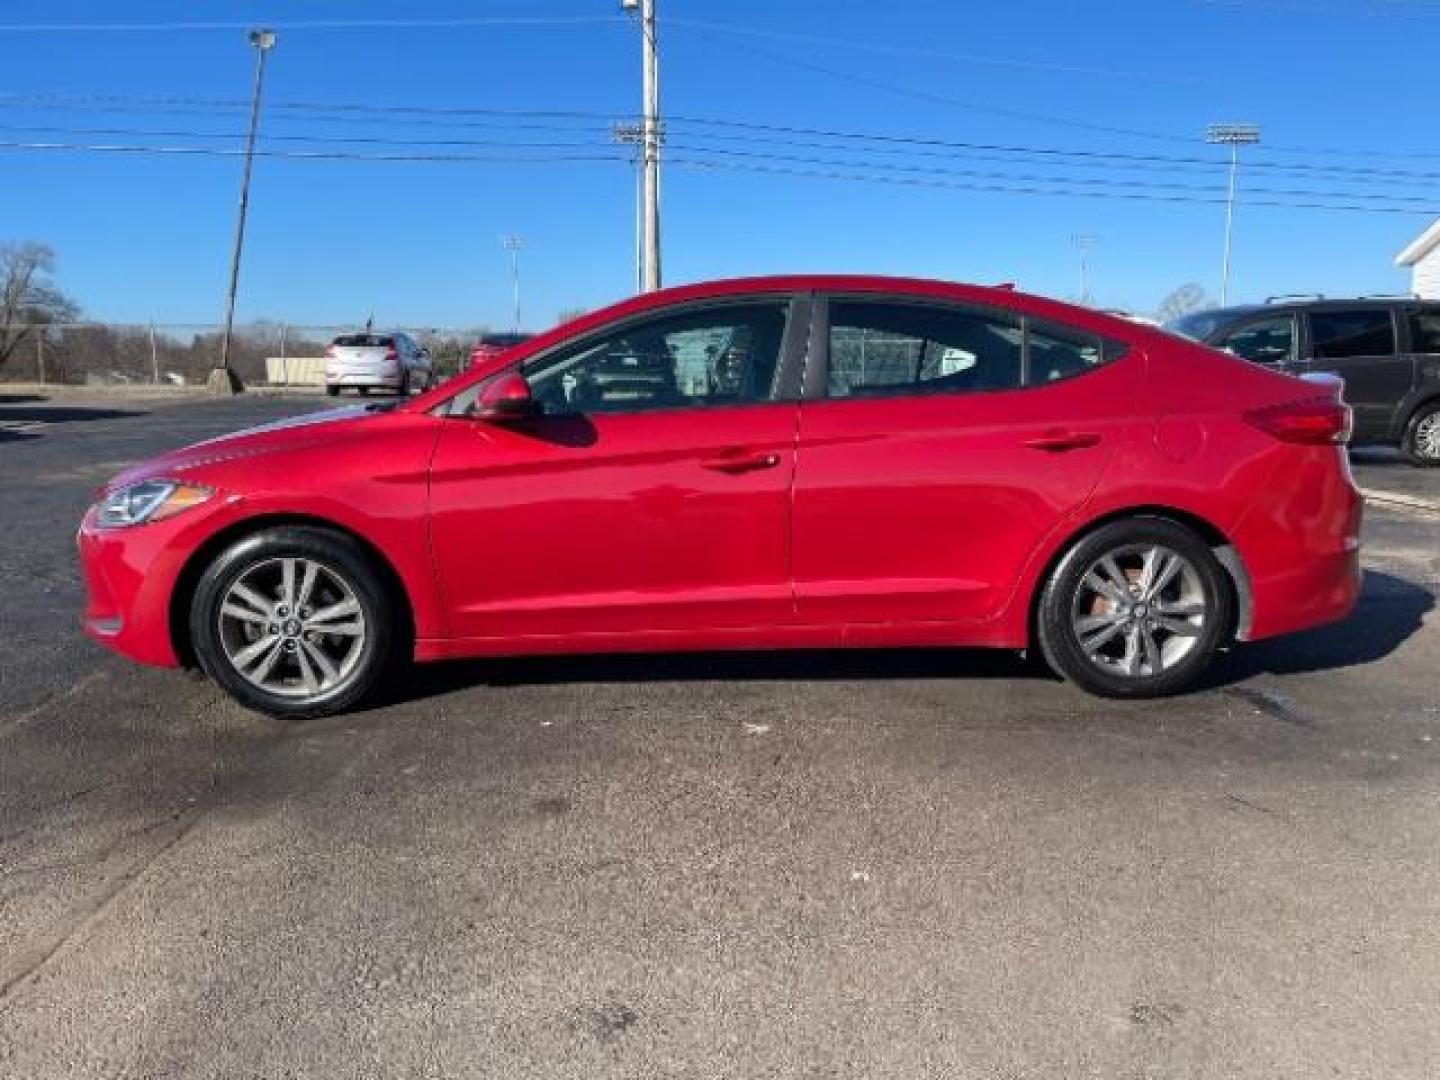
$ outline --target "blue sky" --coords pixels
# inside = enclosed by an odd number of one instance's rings
[[[1440,209],[1440,150],[1427,115],[1440,4],[1419,0],[1153,0],[1089,4],[810,0],[660,0],[663,110],[672,120],[663,186],[666,283],[746,273],[800,270],[904,273],[983,282],[1011,280],[1032,291],[1071,297],[1081,289],[1074,235],[1094,235],[1093,286],[1099,304],[1149,310],[1170,288],[1193,279],[1218,292],[1223,205],[966,190],[977,185],[1214,198],[1225,169],[1175,160],[1217,157],[1200,136],[1209,121],[1256,121],[1265,135],[1251,160],[1324,172],[1242,172],[1232,300],[1298,290],[1336,294],[1402,290],[1409,282],[1391,259],[1430,217],[1246,205],[1247,188],[1327,193],[1271,199]],[[258,159],[238,315],[312,323],[364,321],[424,326],[508,325],[509,282],[501,234],[522,233],[525,322],[543,327],[563,308],[600,306],[633,290],[634,169],[608,145],[609,120],[635,113],[639,100],[638,36],[612,0],[276,0],[270,3],[11,1],[0,5],[0,141],[238,147],[244,113],[200,103],[247,99],[253,60],[243,29],[35,30],[35,24],[274,23],[281,33],[267,76],[266,148],[283,151],[613,158],[599,161],[404,162]],[[236,157],[0,150],[0,239],[45,241],[57,250],[60,283],[96,318],[202,323],[220,319],[240,170]],[[543,24],[341,28],[304,25],[333,20],[470,20],[514,16],[571,20]],[[338,105],[494,110],[489,113],[332,111]],[[816,136],[817,130],[925,140],[895,143]],[[864,174],[865,182],[792,173]]]

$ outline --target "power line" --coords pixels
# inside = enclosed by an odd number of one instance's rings
[[[501,16],[427,19],[309,19],[273,22],[269,25],[278,30],[383,30],[512,27],[542,28],[624,23],[623,16]],[[142,23],[20,23],[0,24],[0,33],[56,33],[228,31],[247,30],[254,26],[249,22],[211,21],[170,21]]]
[[[682,123],[880,143],[973,149],[1123,160],[1223,165],[1223,159],[1104,150],[1075,150],[1056,147],[970,142],[875,132],[864,132],[702,116],[670,115],[665,118],[667,127]],[[410,117],[509,118],[524,120],[590,120],[608,124],[616,120],[635,120],[639,117],[625,109],[606,110],[512,109],[485,107],[386,105],[346,102],[285,101],[268,107],[272,111],[308,114],[331,113],[348,115],[405,117],[405,123],[422,123]],[[150,111],[156,108],[242,110],[246,103],[232,100],[185,97],[141,97],[120,95],[0,93],[0,107],[111,111]],[[1368,158],[1440,158],[1440,152],[1423,150],[1365,150],[1349,147],[1269,145],[1268,152],[1305,153]],[[1290,162],[1255,160],[1249,167],[1287,169],[1300,166]],[[1160,135],[1119,128],[1092,127],[1118,134]],[[1197,140],[1164,134],[1165,139],[1194,146]],[[1374,170],[1376,175],[1401,175],[1403,170]],[[1345,166],[1317,165],[1313,167],[1338,170]]]
[[[1075,186],[1079,183],[1068,178],[956,173],[947,175],[969,176],[969,180],[877,172],[863,164],[856,166],[837,163],[832,167],[804,167],[804,159],[792,163],[783,158],[740,161],[681,156],[674,161],[698,169],[718,169],[965,191],[1088,198],[1113,198],[1172,203],[1220,204],[1225,199],[1205,188],[1175,190],[1160,184],[1146,189],[1092,190]],[[597,149],[596,153],[557,154],[371,153],[337,150],[255,150],[256,157],[291,160],[481,164],[628,163],[626,155]],[[137,155],[232,157],[245,153],[238,148],[159,145],[0,141],[0,150],[47,152],[83,152]],[[1253,192],[1263,197],[1247,199],[1249,205],[1281,208],[1433,215],[1440,209],[1378,205],[1361,202],[1340,203],[1313,201],[1324,199],[1370,199],[1365,194],[1340,192],[1293,192],[1305,202],[1280,197],[1284,192]],[[986,178],[997,182],[969,182]],[[706,149],[689,153],[713,153]]]
[[[863,169],[904,173],[1032,182],[1060,182],[1088,187],[1115,187],[1142,190],[1166,190],[1222,194],[1228,189],[1223,185],[1200,185],[1106,178],[1064,177],[1008,173],[979,170],[950,169],[894,163],[862,162],[689,145],[677,142],[670,144],[676,151],[800,164],[830,168]],[[1410,196],[1376,193],[1316,191],[1307,189],[1261,188],[1247,188],[1246,197],[1252,194],[1309,198],[1349,198],[1380,202],[1421,203],[1428,207],[1440,206],[1440,196]]]
[[[378,154],[342,151],[269,150],[258,149],[254,151],[256,157],[304,160],[341,160],[387,162],[435,162],[513,164],[561,162],[612,162],[625,159],[614,153],[543,155],[508,155],[391,153]],[[234,157],[244,155],[244,148],[232,148],[193,146],[0,141],[0,150],[114,153],[120,154]]]
[[[874,182],[910,187],[1076,198],[1094,198],[1213,205],[1223,204],[1223,197],[1212,198],[1185,194],[1170,195],[1135,192],[1085,191],[1026,185],[978,184],[913,177],[876,176],[848,172],[775,166],[752,163],[708,161],[694,158],[670,157],[671,163],[685,167],[707,170],[715,169],[831,179],[859,182]],[[1440,207],[1431,210],[1351,204],[1304,203],[1257,199],[1248,201],[1248,205],[1280,208],[1434,216]]]

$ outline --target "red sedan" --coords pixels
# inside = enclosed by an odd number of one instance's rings
[[[353,707],[400,661],[506,654],[962,644],[1040,650],[1059,673],[1095,693],[1133,698],[1174,692],[1191,682],[1230,640],[1250,641],[1329,623],[1348,614],[1358,594],[1361,503],[1343,454],[1351,419],[1335,388],[1300,381],[1129,321],[1012,291],[919,280],[808,276],[737,280],[676,288],[625,301],[519,345],[498,370],[479,370],[387,411],[335,410],[178,450],[117,477],[84,519],[79,540],[90,596],[84,624],[92,636],[135,660],[160,665],[196,664],[240,701],[271,714],[312,715]]]

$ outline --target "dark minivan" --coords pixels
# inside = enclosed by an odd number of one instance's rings
[[[1166,328],[1259,364],[1272,365],[1292,374],[1329,373],[1344,379],[1346,400],[1354,410],[1354,443],[1398,445],[1413,465],[1440,466],[1440,301],[1399,298],[1337,299],[1282,297],[1261,304],[1195,312],[1170,323]]]

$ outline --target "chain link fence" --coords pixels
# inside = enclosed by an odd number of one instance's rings
[[[88,322],[0,327],[0,341],[13,346],[0,371],[0,382],[84,385],[203,385],[211,369],[219,363],[224,326],[217,324],[130,324]],[[301,325],[265,322],[234,326],[229,363],[247,385],[317,385],[326,345],[336,337],[362,328],[337,325]],[[428,350],[441,377],[455,374],[485,329],[473,328],[397,326],[381,330],[406,332]]]

